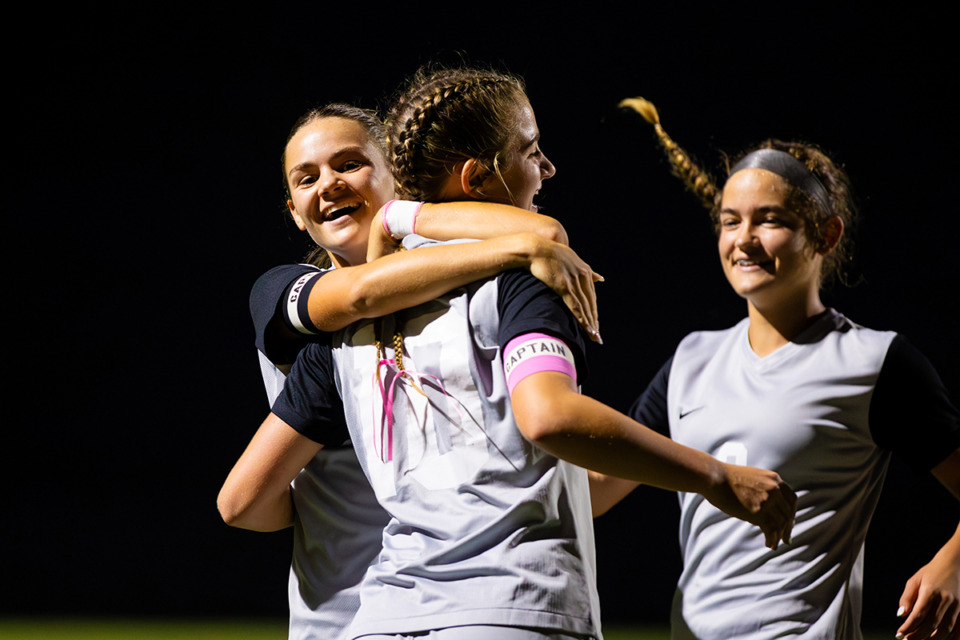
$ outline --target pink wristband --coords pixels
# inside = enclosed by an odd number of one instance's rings
[[[396,200],[390,200],[384,207],[382,218],[382,223],[385,233],[394,239],[399,241],[408,235],[415,233],[415,226],[416,218],[423,203],[410,201]]]
[[[517,337],[510,341],[504,350],[503,360],[508,389],[511,394],[518,383],[530,375],[544,371],[554,371],[566,374],[576,383],[577,378],[574,358],[569,348],[562,340],[540,333],[529,333]]]

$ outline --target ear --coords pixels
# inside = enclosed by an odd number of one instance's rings
[[[291,217],[297,226],[301,231],[306,231],[306,226],[303,220],[299,214],[296,210],[294,203],[288,199],[287,204]]]
[[[458,172],[460,176],[460,185],[464,193],[472,198],[479,199],[483,197],[481,189],[486,178],[488,178],[486,169],[474,158],[470,158],[462,163],[458,163],[455,167],[455,172]]]
[[[823,240],[824,244],[818,252],[824,255],[836,248],[844,232],[844,225],[842,219],[838,216],[832,216],[825,221],[823,225]]]

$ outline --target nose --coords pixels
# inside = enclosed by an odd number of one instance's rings
[[[327,194],[334,193],[343,189],[345,185],[338,172],[328,168],[322,170],[318,181],[318,185],[321,194]]]
[[[547,158],[545,154],[542,154],[541,157],[540,169],[541,173],[541,179],[544,180],[549,178],[555,175],[556,169],[552,162]]]
[[[757,239],[755,234],[753,225],[748,220],[741,223],[735,238],[735,247],[740,248],[752,246],[756,243]]]

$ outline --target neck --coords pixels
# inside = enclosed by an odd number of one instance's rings
[[[337,268],[341,268],[363,264],[366,262],[366,247],[361,251],[342,251],[338,254],[328,251],[333,266]]]
[[[812,324],[819,315],[826,309],[819,297],[819,291],[815,290],[806,295],[767,306],[757,304],[752,300],[748,300],[748,311],[750,323],[748,330],[748,337],[752,350],[762,358],[795,339]]]

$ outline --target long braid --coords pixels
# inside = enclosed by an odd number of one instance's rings
[[[421,184],[420,172],[415,169],[423,162],[429,162],[430,158],[422,157],[425,150],[420,139],[427,133],[432,122],[443,105],[460,94],[465,94],[470,87],[477,84],[477,80],[467,80],[453,85],[439,86],[417,106],[405,120],[392,147],[394,168],[399,191],[413,199],[424,199],[424,189]]]
[[[677,144],[666,132],[660,123],[659,115],[654,105],[650,102],[640,97],[623,99],[618,106],[633,109],[653,126],[659,141],[666,153],[673,173],[682,180],[689,190],[693,192],[712,213],[718,205],[721,192],[712,177],[695,163],[688,153]]]
[[[399,372],[404,370],[403,357],[403,350],[404,346],[402,334],[398,331],[396,331],[393,338],[394,356]]]
[[[499,157],[514,133],[517,106],[526,100],[521,80],[513,76],[479,69],[443,69],[436,71],[422,69],[411,79],[387,117],[388,140],[398,193],[404,197],[417,200],[434,201],[439,198],[444,184],[455,164],[473,157],[481,170],[473,179],[480,182],[491,173],[499,173],[502,161]]]

